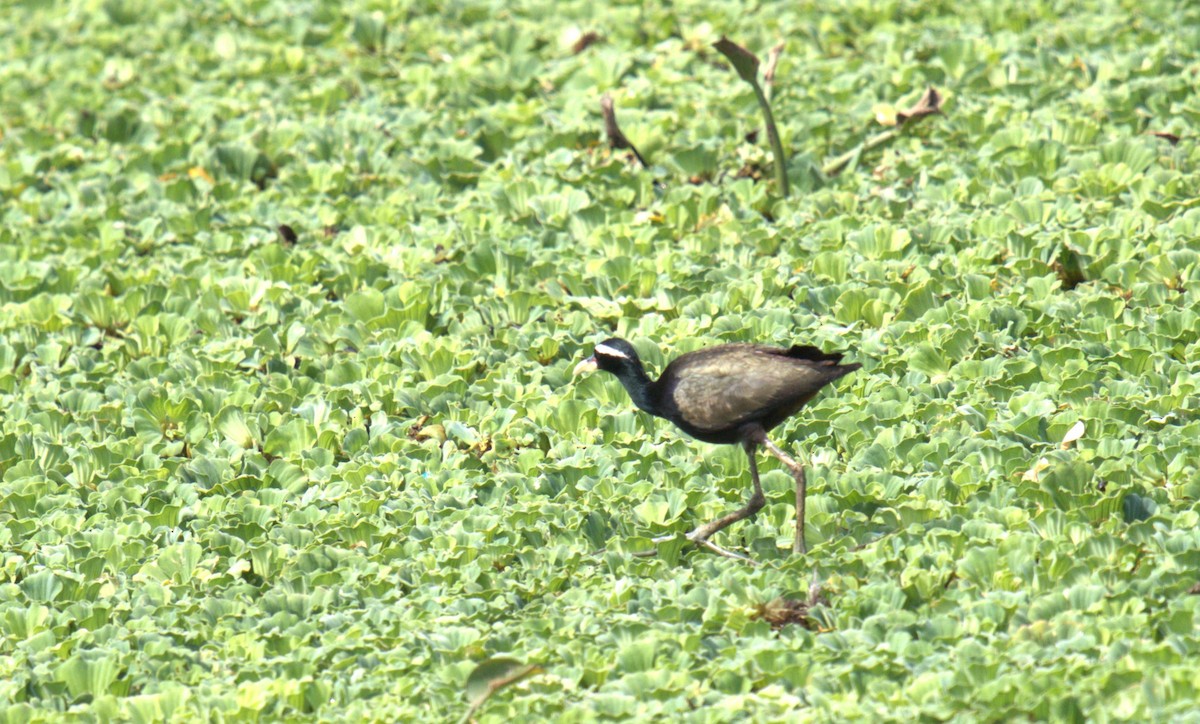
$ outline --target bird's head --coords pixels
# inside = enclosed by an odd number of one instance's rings
[[[642,364],[635,349],[628,341],[617,338],[610,338],[596,345],[594,349],[593,356],[580,363],[574,370],[575,375],[600,369],[611,373],[619,377],[624,377],[642,373]]]

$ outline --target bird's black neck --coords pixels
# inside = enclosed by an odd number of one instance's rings
[[[657,397],[654,393],[654,383],[640,365],[636,367],[630,366],[620,371],[617,376],[636,406],[640,409],[653,415],[659,414]]]

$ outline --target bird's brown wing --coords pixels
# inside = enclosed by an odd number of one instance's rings
[[[788,351],[747,345],[710,355],[698,354],[680,359],[681,364],[664,374],[671,381],[666,392],[680,419],[700,431],[711,432],[733,429],[751,421],[760,420],[775,411],[791,407],[815,394],[820,388],[839,375],[831,362],[806,360],[788,356]]]

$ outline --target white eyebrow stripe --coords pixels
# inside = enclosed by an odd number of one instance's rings
[[[594,349],[595,354],[625,359],[629,359],[627,354],[613,347],[603,344],[597,344]]]

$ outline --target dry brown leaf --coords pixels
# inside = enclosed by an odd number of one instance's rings
[[[931,85],[916,103],[908,109],[897,112],[896,117],[898,123],[903,124],[910,120],[940,113],[943,100],[942,95]]]
[[[785,46],[785,42],[782,41],[768,51],[768,59],[765,67],[763,76],[765,85],[769,86],[773,84],[778,62]]]
[[[277,227],[277,231],[283,243],[288,246],[294,246],[297,242],[298,236],[294,229],[289,225],[285,224],[281,224]]]
[[[649,165],[638,151],[622,132],[616,119],[613,101],[610,94],[606,93],[601,98],[600,103],[605,126],[605,132],[611,147],[618,150],[628,149],[632,152],[645,169]]]
[[[585,32],[573,45],[572,50],[573,54],[578,55],[592,45],[597,43],[603,40],[603,36],[594,31]]]
[[[1168,141],[1173,146],[1177,145],[1181,139],[1181,137],[1175,134],[1168,132],[1162,132],[1152,131],[1147,134]]]
[[[745,48],[722,36],[713,46],[727,58],[741,78],[752,85],[757,85],[757,73],[761,63],[757,56]]]
[[[798,624],[809,630],[813,627],[808,617],[810,605],[803,601],[779,597],[767,603],[756,606],[754,618],[768,622],[774,629],[778,630],[789,624]]]

